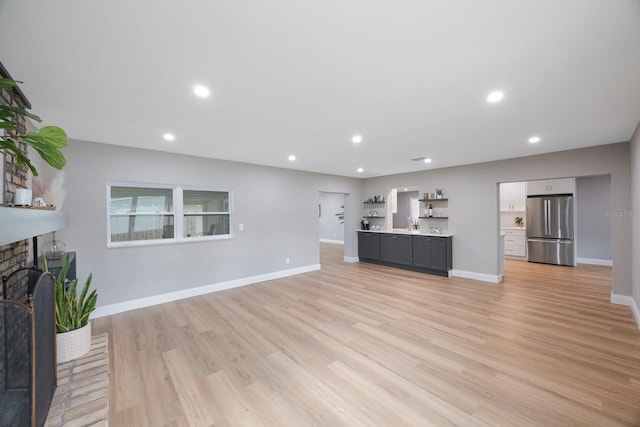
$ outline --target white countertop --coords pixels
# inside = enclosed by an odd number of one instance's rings
[[[433,233],[425,232],[418,230],[395,229],[390,231],[386,230],[365,230],[359,229],[355,231],[361,232],[374,233],[396,234],[419,235],[423,236],[440,237],[452,237],[452,234],[444,233]]]
[[[526,230],[526,227],[500,227],[500,229],[505,230]]]

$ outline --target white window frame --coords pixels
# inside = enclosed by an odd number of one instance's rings
[[[157,184],[130,182],[109,181],[106,186],[106,208],[107,230],[107,248],[113,248],[147,246],[172,244],[233,239],[233,193],[232,189],[200,186],[187,186],[163,184]],[[111,213],[111,187],[154,188],[159,189],[172,190],[173,204],[173,212],[163,212],[158,214],[172,214],[174,219],[173,223],[174,229],[173,238],[145,240],[119,241],[111,242],[111,217],[120,215]],[[228,212],[215,212],[229,215],[229,234],[217,235],[208,235],[183,237],[184,221],[184,215],[183,193],[185,190],[219,192],[224,192],[228,193],[229,201],[229,207]]]
[[[176,224],[176,230],[180,230],[180,236],[181,240],[186,241],[221,240],[232,238],[233,224],[233,217],[232,213],[233,209],[233,190],[199,186],[181,186],[180,189],[180,208],[181,214],[179,218],[180,225]],[[185,215],[184,210],[184,199],[183,197],[184,191],[196,191],[219,192],[226,192],[228,195],[229,204],[227,212],[213,212],[191,213],[189,215]],[[223,214],[229,216],[229,234],[192,236],[186,237],[183,236],[184,224],[184,220],[185,216],[196,216],[200,214]]]

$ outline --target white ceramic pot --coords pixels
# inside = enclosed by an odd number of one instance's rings
[[[57,363],[63,363],[75,359],[84,355],[90,350],[92,334],[91,331],[91,322],[89,321],[84,327],[64,333],[56,333]]]
[[[32,190],[30,189],[16,189],[15,196],[15,205],[23,205],[30,206],[32,202]]]

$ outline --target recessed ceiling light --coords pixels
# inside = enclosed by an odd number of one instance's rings
[[[529,138],[528,142],[531,143],[536,143],[540,142],[541,138],[537,136],[533,136]]]
[[[165,133],[163,136],[163,138],[167,141],[174,141],[175,139],[175,135],[170,133]]]
[[[210,89],[203,85],[195,85],[193,89],[194,94],[198,97],[202,98],[206,98],[210,96]]]
[[[500,91],[492,91],[487,97],[487,102],[492,103],[496,103],[502,100],[504,96],[504,92]]]
[[[358,168],[357,171],[359,173],[361,173],[365,170],[362,168]]]
[[[362,142],[362,136],[360,135],[354,135],[352,138],[352,142],[357,144],[358,143]]]
[[[424,161],[426,163],[431,163],[432,161],[432,159],[430,158],[425,158]]]
[[[289,155],[288,158],[289,161],[294,161],[296,160],[296,156],[294,155]]]

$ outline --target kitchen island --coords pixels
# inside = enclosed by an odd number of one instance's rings
[[[390,266],[447,277],[452,267],[452,234],[426,233],[416,231],[402,230],[383,231],[379,230],[358,230],[358,253],[360,261]]]

